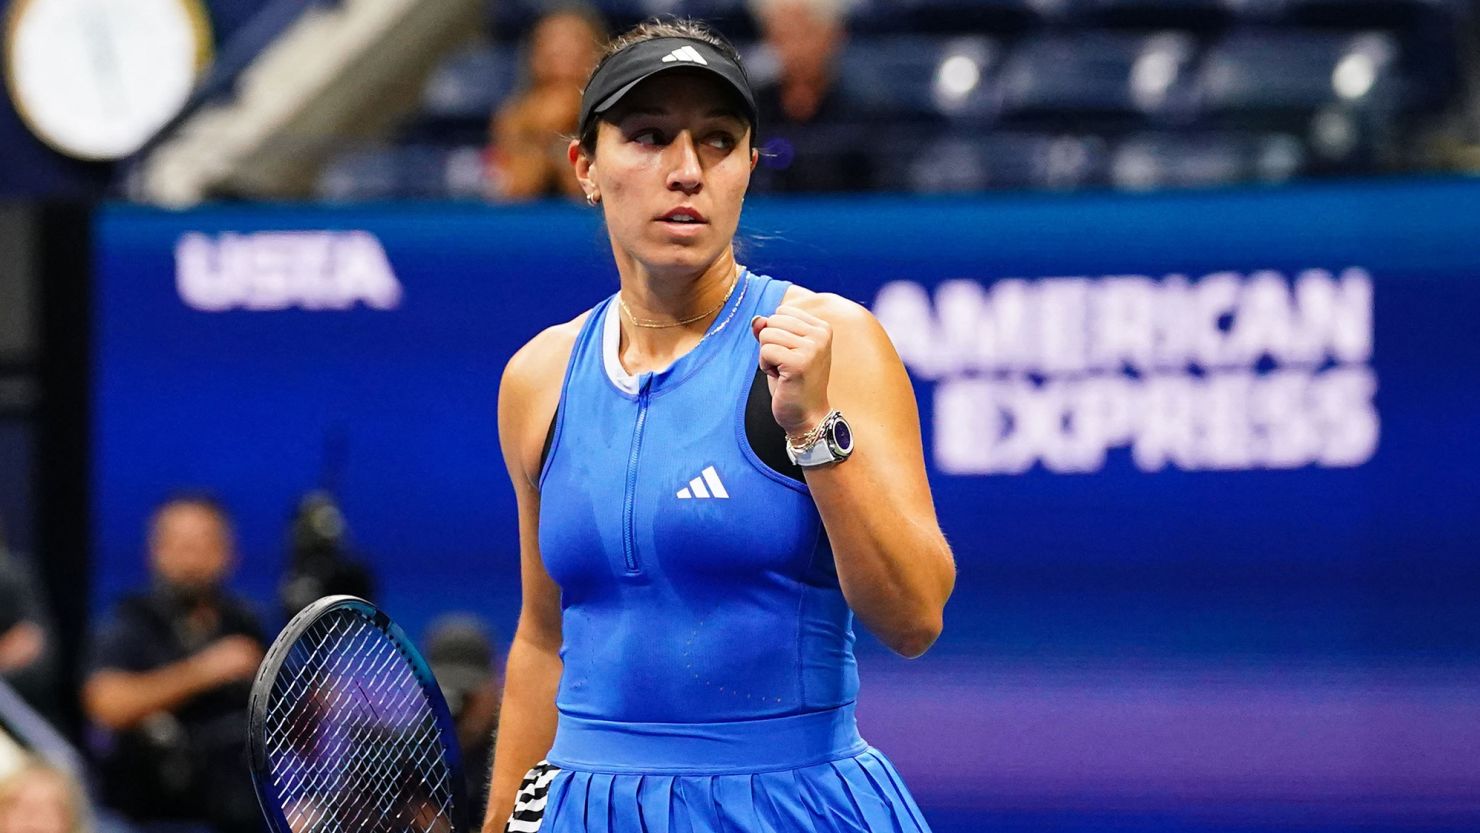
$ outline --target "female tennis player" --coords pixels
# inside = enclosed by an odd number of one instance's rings
[[[918,416],[908,378],[884,331],[865,308],[755,273],[736,262],[732,241],[757,153],[755,99],[735,49],[697,23],[644,23],[613,42],[584,89],[579,134],[568,153],[589,203],[601,206],[620,278],[620,290],[575,320],[544,330],[510,359],[498,401],[501,444],[519,502],[523,606],[512,645],[484,830],[652,832],[929,831],[893,765],[859,736],[853,712],[859,683],[852,648],[854,614],[894,651],[917,657],[937,638],[954,580],[953,558],[937,523],[923,465]]]

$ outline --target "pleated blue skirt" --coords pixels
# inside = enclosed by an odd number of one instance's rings
[[[712,724],[607,724],[562,716],[549,760],[527,778],[509,830],[519,833],[863,833],[930,833],[930,828],[892,763],[858,736],[851,705],[831,712],[767,720]]]
[[[639,775],[560,770],[550,782],[541,833],[849,833],[929,833],[929,827],[892,764],[871,746],[859,755],[797,769],[755,773],[708,776]]]

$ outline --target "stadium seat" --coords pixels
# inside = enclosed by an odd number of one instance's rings
[[[1308,153],[1296,137],[1280,134],[1245,136],[1225,133],[1187,134],[1137,134],[1118,143],[1110,158],[1110,180],[1116,187],[1137,190],[1171,187],[1211,187],[1251,181],[1281,182],[1301,173],[1306,166]]]
[[[958,193],[992,189],[1069,189],[1103,184],[1106,180],[1107,156],[1103,140],[1093,136],[1060,135],[1012,132],[988,134],[958,133],[945,135],[925,145],[922,152],[917,145],[879,159],[882,183],[894,189],[922,193]]]
[[[754,36],[754,27],[746,0],[601,0],[589,4],[605,21],[608,31],[615,34],[648,17],[657,15],[691,17],[706,21],[731,39],[747,39]],[[567,7],[558,0],[489,0],[488,16],[495,38],[507,42],[518,43],[538,18],[547,11]]]
[[[603,0],[595,5],[598,10],[612,25],[613,31],[618,31],[633,22],[655,15],[677,15],[686,13],[682,0]]]
[[[858,0],[851,7],[850,28],[859,33],[897,33],[908,32],[957,35],[969,32],[987,33],[1020,31],[1036,23],[1039,15],[1036,7],[1043,4],[1040,0]]]
[[[1022,44],[1009,55],[998,78],[1004,117],[1031,120],[1086,116],[1133,116],[1176,120],[1184,115],[1190,99],[1190,69],[1196,54],[1193,39],[1185,33],[1170,32],[1147,36],[1096,31],[1072,35],[1057,35],[1035,38]]]
[[[477,190],[477,171],[470,171],[468,149],[426,145],[414,145],[403,147],[373,147],[350,150],[340,154],[323,168],[315,187],[318,198],[329,201],[367,201],[393,199],[438,199],[473,196],[468,192]]]
[[[1437,17],[1452,19],[1466,11],[1466,0],[1222,0],[1234,11],[1245,18],[1347,29],[1378,28],[1400,28]]]
[[[703,20],[716,28],[732,40],[741,40],[750,39],[756,36],[756,29],[746,0],[679,0],[674,13]]]
[[[1393,38],[1383,33],[1345,34],[1305,31],[1254,30],[1238,32],[1209,50],[1197,80],[1197,97],[1203,110],[1212,114],[1306,112],[1339,101],[1353,107],[1383,107],[1390,104],[1399,82],[1396,71],[1398,47]]]
[[[888,38],[854,39],[842,55],[843,76],[855,96],[865,104],[869,117],[915,119],[942,116],[967,119],[986,119],[996,111],[992,80],[1001,52],[995,42],[983,36],[971,36],[948,39],[926,36],[897,36]]]
[[[1205,31],[1219,28],[1232,19],[1232,13],[1227,0],[1049,0],[1045,5],[1053,9],[1053,17],[1081,26],[1133,27],[1147,29],[1175,28],[1196,31]]]
[[[437,118],[471,118],[485,122],[498,103],[516,87],[520,70],[517,52],[507,45],[478,44],[453,53],[435,70],[423,89],[422,114]]]
[[[319,175],[315,189],[317,198],[333,202],[344,202],[388,199],[399,196],[399,168],[397,163],[398,149],[385,147],[370,147],[341,152],[324,166]]]

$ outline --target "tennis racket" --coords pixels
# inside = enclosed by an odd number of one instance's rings
[[[329,596],[315,601],[293,618],[269,649],[258,672],[250,695],[249,740],[253,783],[272,833],[468,833],[463,775],[454,725],[447,704],[424,659],[398,626],[375,605],[354,596]]]

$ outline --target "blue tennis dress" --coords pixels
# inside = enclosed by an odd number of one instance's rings
[[[546,570],[562,589],[564,669],[557,697],[558,727],[547,765],[528,779],[519,800],[544,798],[540,833],[861,833],[911,833],[930,829],[892,764],[859,736],[853,711],[858,685],[851,612],[840,589],[828,540],[806,485],[765,465],[747,442],[744,414],[760,351],[748,325],[753,315],[773,313],[790,284],[746,271],[702,342],[664,371],[630,376],[617,361],[618,309],[614,296],[595,306],[574,344],[541,481],[540,547]]]

